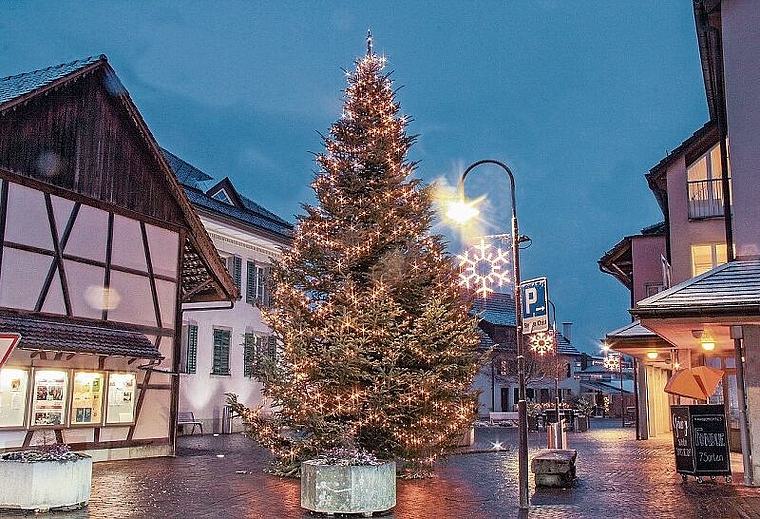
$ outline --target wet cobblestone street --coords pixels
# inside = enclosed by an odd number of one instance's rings
[[[45,514],[56,519],[197,517],[232,518],[304,518],[313,516],[299,507],[300,489],[299,480],[278,478],[263,473],[268,455],[241,434],[180,437],[177,457],[100,463],[94,465],[92,497],[89,506],[83,510]],[[636,442],[632,428],[622,428],[609,421],[594,423],[587,433],[569,433],[569,447],[578,450],[577,472],[579,479],[574,488],[563,490],[534,490],[532,473],[530,479],[531,507],[525,518],[760,518],[760,490],[742,487],[741,457],[732,456],[733,484],[726,484],[723,478],[699,484],[692,478],[684,485],[674,467],[671,438],[667,437]],[[516,428],[503,427],[477,428],[475,451],[489,449],[494,442],[500,442],[510,449],[504,452],[474,452],[455,455],[439,463],[434,477],[427,480],[398,481],[396,509],[384,516],[390,519],[424,519],[521,517],[517,506]],[[530,456],[545,445],[546,432],[530,433]],[[17,517],[22,514],[4,514]]]

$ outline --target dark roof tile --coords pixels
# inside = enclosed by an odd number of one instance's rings
[[[0,104],[32,92],[82,68],[101,60],[106,60],[105,55],[100,55],[53,66],[43,69],[22,73],[17,75],[0,78]]]
[[[19,333],[21,337],[17,347],[21,349],[59,352],[82,353],[154,359],[164,358],[153,343],[142,333],[123,329],[101,326],[76,324],[48,319],[27,317],[12,315],[0,315],[0,327],[7,331]]]

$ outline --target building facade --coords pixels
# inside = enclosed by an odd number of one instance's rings
[[[265,357],[274,358],[276,349],[274,336],[262,320],[261,308],[269,305],[269,292],[267,281],[272,262],[278,260],[283,249],[290,246],[293,225],[240,194],[227,177],[205,190],[202,186],[212,180],[210,176],[164,149],[165,156],[173,169],[242,296],[237,302],[223,305],[187,304],[182,306],[182,350],[180,362],[180,411],[193,413],[193,417],[203,425],[204,432],[231,432],[242,428],[240,421],[233,418],[225,404],[227,393],[233,393],[251,409],[264,405],[261,382],[256,378],[256,366]]]
[[[103,55],[0,79],[0,331],[3,337],[20,338],[0,371],[0,450],[19,449],[42,443],[63,442],[100,460],[173,454],[179,390],[180,302],[210,302],[236,299],[238,292],[134,103]]]
[[[710,121],[649,173],[647,179],[665,214],[668,259],[670,263],[671,286],[663,292],[638,301],[630,311],[640,324],[664,342],[647,342],[639,336],[639,352],[652,353],[653,359],[667,361],[672,370],[707,364],[725,371],[719,391],[709,398],[724,403],[732,428],[731,449],[743,451],[744,484],[760,485],[760,410],[760,349],[760,185],[757,180],[757,169],[760,165],[760,141],[756,130],[760,125],[760,36],[756,29],[760,20],[760,11],[751,0],[696,0],[693,5]],[[629,340],[612,347],[624,351],[634,343]],[[651,392],[657,389],[648,384],[644,389]]]

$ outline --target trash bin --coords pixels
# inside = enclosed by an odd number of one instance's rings
[[[234,416],[234,412],[231,406],[225,405],[222,409],[221,432],[223,434],[228,434],[232,433],[232,424]]]

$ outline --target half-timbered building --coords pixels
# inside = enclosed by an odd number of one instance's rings
[[[235,300],[239,292],[134,103],[103,55],[0,79],[0,333],[21,336],[0,372],[0,451],[55,441],[92,453],[96,460],[173,454],[178,410],[181,314],[181,303]]]

